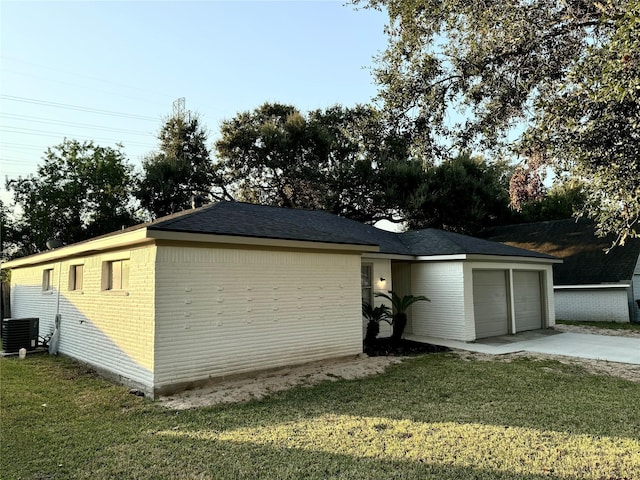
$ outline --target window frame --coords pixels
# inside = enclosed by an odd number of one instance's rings
[[[361,290],[362,302],[366,302],[373,306],[374,299],[373,268],[373,263],[361,263]],[[368,285],[365,285],[365,276],[366,274],[368,278]],[[369,291],[367,295],[368,299],[365,299],[365,290],[368,289]],[[365,274],[365,269],[368,269],[368,273]]]
[[[42,292],[48,294],[53,293],[54,287],[53,282],[54,284],[54,268],[47,268],[42,270]]]
[[[82,292],[84,284],[84,264],[71,264],[69,268],[68,290],[74,292]],[[80,275],[78,275],[78,269],[80,269]],[[79,282],[77,281],[79,276]]]
[[[104,292],[115,292],[124,293],[128,292],[129,284],[130,258],[115,258],[111,260],[102,261],[102,281],[101,290]]]

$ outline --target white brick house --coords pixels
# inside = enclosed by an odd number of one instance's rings
[[[12,317],[39,317],[41,335],[53,332],[55,314],[61,314],[59,352],[89,364],[121,382],[136,387],[153,397],[224,377],[329,358],[355,355],[362,352],[361,302],[365,296],[373,302],[375,292],[396,288],[398,292],[428,295],[433,301],[414,311],[408,331],[464,340],[554,325],[551,274],[552,257],[473,238],[435,230],[395,234],[320,211],[294,210],[222,201],[199,209],[182,212],[105,236],[8,262],[2,267],[11,269]],[[525,284],[520,280],[524,271],[534,280],[531,292],[518,296]],[[523,323],[534,309],[534,323]]]

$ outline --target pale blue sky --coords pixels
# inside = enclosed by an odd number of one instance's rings
[[[232,118],[237,112],[254,109],[266,101],[290,103],[305,111],[338,103],[349,106],[370,101],[376,93],[370,70],[373,55],[382,51],[387,43],[383,30],[386,16],[379,12],[358,10],[340,1],[226,1],[168,2],[149,1],[105,2],[41,2],[1,0],[0,5],[0,160],[3,190],[5,176],[13,178],[34,173],[47,147],[61,143],[64,137],[91,140],[108,147],[122,141],[129,160],[137,166],[143,156],[157,148],[156,134],[175,99],[186,97],[186,107],[200,114],[202,122],[210,129],[210,142],[216,139],[221,119]]]

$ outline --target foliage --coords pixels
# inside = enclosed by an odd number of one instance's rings
[[[251,112],[242,112],[232,119],[224,121],[221,129],[222,137],[217,143],[216,184],[219,196],[229,195],[236,199],[250,202],[284,207],[322,209],[360,221],[371,222],[385,218],[396,221],[410,194],[419,184],[422,165],[408,159],[405,138],[396,135],[382,124],[380,113],[372,107],[359,105],[353,108],[338,106],[312,111],[305,115],[290,105],[267,103]]]
[[[586,197],[584,213],[597,221],[599,234],[615,233],[617,237],[615,243],[624,245],[626,238],[640,235],[640,89],[640,1],[599,4],[602,22],[609,26],[608,36],[588,45],[587,53],[577,60],[571,72],[553,94],[538,101],[538,114],[535,125],[526,136],[524,146],[532,151],[551,159],[560,167],[570,169],[574,176],[582,180]]]
[[[401,297],[396,293],[392,291],[388,291],[388,293],[375,292],[375,296],[384,298],[390,301],[394,310],[392,325],[393,329],[392,334],[392,339],[395,341],[401,341],[407,322],[407,311],[410,306],[420,301],[431,301],[425,296],[405,295]]]
[[[407,225],[410,229],[437,228],[470,235],[474,235],[486,227],[508,223],[514,216],[509,206],[509,199],[507,185],[510,169],[507,165],[501,162],[488,163],[465,154],[443,162],[426,170],[423,181],[416,190],[411,202],[411,207]]]
[[[570,181],[566,183],[560,182],[552,186],[543,197],[538,200],[523,202],[520,207],[520,218],[522,222],[533,222],[559,220],[569,218],[583,211],[586,199],[584,191],[584,187],[580,182]]]
[[[39,165],[36,174],[7,181],[7,187],[13,194],[14,206],[23,213],[15,220],[10,238],[17,250],[11,253],[22,256],[45,250],[47,240],[55,238],[67,244],[77,242],[135,224],[136,220],[131,203],[132,168],[120,148],[102,147],[90,142],[66,139],[60,145],[49,148],[45,154],[43,164]]]
[[[539,202],[545,197],[547,190],[544,185],[541,170],[545,166],[540,157],[532,157],[524,164],[516,167],[509,183],[509,188],[510,204],[516,211],[521,212],[524,205]]]
[[[379,324],[382,320],[390,324],[391,324],[391,311],[387,305],[382,305],[374,307],[367,302],[363,302],[362,307],[362,314],[368,321],[366,329],[366,334],[364,340],[365,344],[370,343],[378,336],[380,328]]]
[[[207,134],[197,115],[187,111],[188,112],[176,112],[166,120],[159,133],[160,151],[150,155],[143,161],[143,173],[138,183],[135,194],[141,204],[153,218],[159,217],[190,208],[192,197],[199,196],[209,199],[213,178],[213,168],[207,144]]]
[[[382,305],[374,307],[370,304],[366,302],[363,302],[362,307],[362,313],[366,320],[378,323],[382,321],[390,322],[391,311],[387,305]]]
[[[587,198],[586,212],[597,221],[601,233],[616,232],[620,243],[629,235],[636,235],[640,205],[638,187],[640,92],[640,9],[638,0],[594,2],[542,0],[470,1],[352,0],[371,8],[386,9],[389,15],[387,50],[379,56],[375,75],[389,120],[411,138],[413,149],[428,158],[435,157],[446,158],[452,146],[462,149],[494,149],[518,154],[540,166],[553,166],[585,181]],[[518,180],[537,182],[537,176],[526,169],[516,172],[526,177]],[[534,184],[531,192],[535,199],[539,185]],[[522,134],[522,124],[530,127]]]
[[[408,295],[400,296],[396,293],[392,291],[388,291],[388,293],[376,292],[374,296],[384,298],[390,301],[392,305],[395,314],[406,314],[409,307],[416,303],[420,301],[425,301],[430,302],[430,299],[425,296],[419,295],[421,296]]]
[[[204,478],[322,479],[331,478],[362,479],[415,478],[468,479],[639,478],[638,460],[640,412],[635,406],[640,396],[640,384],[604,375],[590,375],[579,365],[524,358],[486,361],[449,354],[434,354],[412,358],[378,376],[353,380],[334,379],[315,386],[307,385],[246,403],[174,411],[127,393],[127,387],[115,386],[95,376],[90,370],[63,357],[28,355],[25,360],[0,358],[2,407],[0,411],[0,470],[4,478],[92,479],[133,478],[145,479]]]
[[[6,261],[11,257],[11,253],[18,247],[15,244],[15,233],[14,220],[11,215],[8,207],[1,198],[0,200],[0,261]],[[0,280],[4,281],[4,277],[1,277]],[[0,275],[4,274],[3,270]]]

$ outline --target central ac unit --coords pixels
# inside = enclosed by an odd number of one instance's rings
[[[12,352],[16,352],[23,348],[27,350],[33,350],[38,347],[39,324],[39,318],[10,318],[2,320],[2,346],[4,351],[8,353]]]

